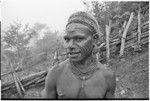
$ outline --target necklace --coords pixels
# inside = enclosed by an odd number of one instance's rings
[[[90,78],[91,76],[92,78],[92,76],[95,72],[99,70],[99,69],[96,65],[95,67],[93,63],[92,66],[86,69],[84,70],[86,71],[82,71],[71,62],[71,70],[74,75],[81,80],[86,80]]]
[[[85,81],[91,78],[95,72],[99,70],[99,68],[98,67],[93,65],[94,66],[90,67],[84,72],[79,69],[78,70],[78,66],[77,68],[71,61],[71,70],[74,75],[81,81],[81,86],[78,93],[78,98],[86,98],[86,95],[84,89],[85,85]]]

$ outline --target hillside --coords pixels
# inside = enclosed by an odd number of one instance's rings
[[[112,68],[116,73],[117,88],[116,89],[116,97],[119,98],[147,98],[149,97],[149,93],[148,88],[149,88],[148,83],[149,77],[149,56],[148,47],[142,47],[142,52],[140,53],[134,52],[131,50],[126,54],[127,56],[123,59],[121,61],[118,59],[113,59],[111,62]]]
[[[149,94],[148,87],[149,84],[148,83],[149,78],[148,75],[149,71],[148,73],[149,62],[148,64],[149,58],[148,45],[146,45],[142,47],[142,51],[141,53],[135,52],[132,50],[128,50],[131,52],[127,52],[125,57],[121,60],[118,58],[117,57],[112,59],[110,64],[112,67],[110,68],[116,72],[116,82],[117,80],[116,88],[116,92],[115,94],[116,98],[148,98]],[[38,87],[31,89],[26,93],[25,98],[37,98],[39,97],[39,93],[43,88],[43,86],[39,87]]]

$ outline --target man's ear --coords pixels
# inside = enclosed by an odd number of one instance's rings
[[[93,35],[92,38],[94,39],[98,39],[99,37],[99,35],[97,33]]]
[[[98,34],[94,34],[93,36],[92,34],[92,38],[94,42],[94,44],[98,44],[97,43],[99,36]]]

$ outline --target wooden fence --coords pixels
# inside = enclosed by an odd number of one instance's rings
[[[1,91],[2,97],[4,93],[13,91],[13,93],[17,93],[18,92],[21,98],[22,96],[23,98],[25,91],[26,90],[27,90],[32,87],[39,85],[44,85],[45,78],[47,74],[48,71],[44,71],[30,75],[26,77],[21,78],[23,79],[18,79],[16,73],[19,72],[26,70],[26,69],[34,67],[35,64],[31,64],[31,65],[25,68],[13,69],[10,71],[6,73],[2,74],[1,73],[1,77],[5,76],[9,74],[12,74],[13,75],[15,79],[14,82],[10,82],[3,84],[2,83]],[[144,44],[149,42],[149,22],[147,22],[141,25],[141,34],[140,38],[141,44]],[[125,39],[125,43],[124,47],[125,49],[133,46],[137,44],[138,40],[137,33],[139,33],[135,31],[134,34],[135,35],[127,35],[127,37]],[[115,52],[114,47],[116,48],[116,45],[121,44],[121,42],[120,38],[115,38],[111,40],[109,40],[110,45],[109,43],[109,50],[111,53]],[[100,51],[102,48],[105,52],[106,50],[106,43],[102,43],[99,47]],[[62,54],[65,55],[67,54]],[[17,91],[16,89],[17,87]]]

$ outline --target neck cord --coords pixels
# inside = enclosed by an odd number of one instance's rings
[[[92,74],[93,74],[98,70],[100,69],[94,64],[91,64],[91,66],[85,68],[88,68],[84,70],[86,71],[81,71],[79,67],[76,66],[71,62],[70,61],[71,65],[71,69],[72,73],[76,76],[81,80],[86,80],[90,78],[91,76],[92,78]]]
[[[92,64],[87,68],[86,68],[84,72],[80,70],[80,68],[76,66],[71,62],[70,61],[71,65],[71,70],[72,72],[77,78],[81,80],[81,86],[79,90],[78,97],[79,98],[86,98],[86,95],[84,89],[86,79],[87,80],[91,78],[95,72],[99,70],[100,69],[96,66],[98,65],[96,65],[92,62],[91,61]]]

